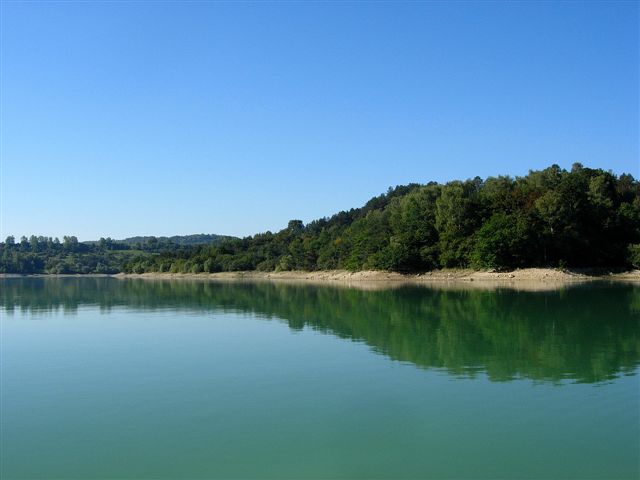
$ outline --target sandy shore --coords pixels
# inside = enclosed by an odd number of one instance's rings
[[[253,271],[188,274],[165,273],[117,274],[116,278],[167,279],[179,279],[233,281],[272,281],[292,283],[302,282],[306,283],[342,285],[373,290],[410,285],[421,285],[442,288],[492,288],[501,287],[532,291],[555,289],[570,284],[599,280],[640,282],[640,270],[617,273],[595,273],[537,268],[530,268],[504,272],[481,271],[458,269],[440,270],[419,274],[407,274],[379,271],[370,271],[352,272],[340,270],[309,272],[302,271],[262,272]]]
[[[471,281],[493,281],[497,280],[514,281],[574,281],[597,280],[617,280],[640,281],[640,270],[634,270],[614,272],[605,272],[594,269],[572,270],[564,270],[549,268],[526,268],[509,271],[481,271],[469,269],[444,269],[418,274],[407,274],[375,270],[353,272],[344,270],[302,271],[283,271],[277,272],[243,271],[208,273],[164,273],[154,272],[138,274],[131,273],[99,274],[0,274],[0,278],[21,277],[106,277],[129,278],[172,278],[176,279],[189,278],[231,280],[304,280],[337,281],[394,281],[423,283],[428,282]]]
[[[526,291],[537,291],[552,290],[575,284],[594,281],[640,282],[640,270],[611,273],[593,270],[573,271],[544,268],[529,268],[507,272],[479,271],[468,269],[448,269],[416,274],[405,274],[381,271],[367,271],[353,272],[341,270],[307,272],[303,271],[263,272],[254,271],[207,273],[167,273],[121,274],[109,275],[102,274],[70,275],[49,275],[45,274],[27,275],[0,274],[0,278],[19,277],[110,277],[124,279],[132,278],[154,280],[188,280],[238,282],[249,281],[265,281],[285,283],[300,283],[342,286],[367,290],[376,290],[394,288],[409,285],[419,285],[442,289],[485,289],[508,288]]]
[[[320,271],[292,271],[270,272],[249,271],[209,273],[167,273],[117,274],[113,276],[128,278],[193,278],[231,280],[302,280],[337,281],[391,281],[425,283],[432,282],[463,281],[494,281],[498,280],[513,281],[576,281],[599,280],[633,280],[640,281],[640,269],[618,273],[585,273],[588,271],[572,271],[542,268],[529,268],[505,272],[467,270],[463,269],[438,270],[419,274],[405,274],[381,271],[365,271],[353,272],[342,270]]]

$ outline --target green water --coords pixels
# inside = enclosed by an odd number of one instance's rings
[[[127,280],[104,278],[21,278],[0,280],[1,345],[1,480],[17,478],[500,478],[638,479],[640,473],[640,287],[599,283],[545,292],[442,290],[413,287],[380,291],[265,283],[245,284]]]

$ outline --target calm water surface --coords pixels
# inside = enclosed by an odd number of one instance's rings
[[[640,287],[599,283],[545,292],[438,290],[417,287],[378,291],[266,283],[232,284],[207,282],[122,280],[106,278],[0,279],[1,348],[1,478],[506,478],[637,479],[640,475]]]

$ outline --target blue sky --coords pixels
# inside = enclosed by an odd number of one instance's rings
[[[311,220],[360,205],[392,185],[504,174],[519,175],[556,163],[568,169],[574,162],[639,176],[639,8],[636,2],[498,3],[272,3],[146,2],[1,2],[1,235],[76,235],[82,240],[113,236],[219,233],[241,236],[285,227],[289,219]]]

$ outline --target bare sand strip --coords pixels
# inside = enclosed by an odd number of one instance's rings
[[[568,285],[599,280],[611,281],[640,282],[640,270],[636,270],[618,273],[602,273],[594,274],[587,271],[573,271],[539,268],[529,268],[505,272],[465,270],[461,269],[440,270],[418,274],[405,274],[381,271],[367,271],[353,272],[341,270],[307,272],[303,271],[261,272],[256,271],[205,273],[164,273],[118,274],[114,277],[123,278],[228,281],[234,282],[251,281],[270,281],[290,283],[306,283],[342,286],[370,290],[385,289],[410,285],[421,285],[435,288],[458,289],[462,288],[483,289],[506,288],[529,291],[554,290]]]
[[[64,275],[42,274],[27,275],[7,274],[0,274],[0,278],[23,277],[110,277],[124,279],[211,281],[228,282],[271,282],[278,283],[328,285],[366,290],[381,290],[397,288],[405,286],[421,286],[435,289],[458,290],[493,290],[498,288],[525,291],[548,291],[593,281],[608,281],[640,283],[640,270],[610,273],[593,269],[578,271],[542,268],[526,268],[507,272],[479,271],[468,269],[446,269],[418,274],[405,274],[381,271],[368,271],[352,272],[343,270],[317,271],[312,272],[300,271],[267,272],[251,271],[208,273],[160,273],[126,274],[122,273],[113,275],[103,274],[68,274]]]

